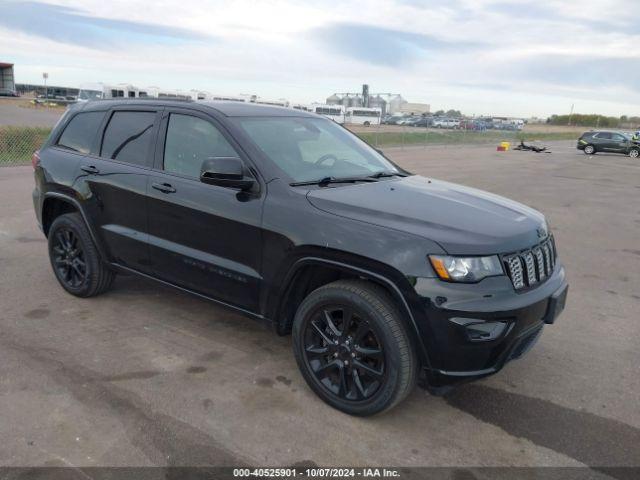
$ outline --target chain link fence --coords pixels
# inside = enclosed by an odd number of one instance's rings
[[[570,132],[540,133],[532,133],[524,131],[489,130],[481,131],[455,130],[397,126],[379,125],[366,127],[362,126],[348,126],[348,128],[365,141],[376,148],[401,147],[424,147],[440,145],[480,145],[493,144],[498,145],[503,141],[511,142],[513,146],[523,140],[529,142],[539,141],[568,140],[577,138],[575,133]],[[52,129],[44,127],[0,126],[0,166],[28,164],[31,160],[33,152],[41,146]]]
[[[50,133],[51,128],[45,127],[2,126],[0,126],[0,166],[13,165],[21,165],[30,163],[33,152],[39,149]]]

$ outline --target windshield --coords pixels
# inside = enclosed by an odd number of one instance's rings
[[[101,91],[91,90],[86,90],[82,89],[79,93],[79,99],[82,100],[93,100],[102,98],[102,93]]]
[[[388,173],[398,173],[398,169],[370,146],[330,120],[298,117],[239,117],[236,121],[263,153],[291,178],[296,182],[312,181],[330,177],[337,179],[355,177],[364,177],[381,172]]]

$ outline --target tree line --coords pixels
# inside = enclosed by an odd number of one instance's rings
[[[636,116],[628,117],[629,116],[614,117],[595,114],[573,114],[571,115],[553,115],[547,119],[547,123],[553,125],[563,125],[610,128],[634,128],[640,126],[640,117]]]

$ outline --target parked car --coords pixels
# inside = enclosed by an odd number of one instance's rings
[[[391,115],[391,116],[386,117],[384,121],[382,122],[383,124],[392,125],[397,125],[399,121],[400,122],[404,120],[404,117],[395,115]]]
[[[280,335],[292,334],[295,359],[309,387],[328,404],[352,415],[370,415],[388,409],[405,399],[421,376],[430,390],[439,393],[456,384],[496,373],[508,362],[523,355],[537,341],[545,325],[554,323],[564,306],[568,286],[552,235],[543,214],[519,203],[470,188],[411,174],[328,118],[302,111],[238,102],[182,102],[166,100],[106,100],[81,103],[71,106],[33,159],[35,182],[33,201],[38,222],[48,240],[48,252],[55,277],[65,291],[79,297],[93,297],[110,288],[117,273],[135,274],[187,291],[268,324]]]
[[[419,127],[431,127],[433,124],[433,119],[434,118],[425,116],[417,119],[416,120],[412,125],[412,126]]]
[[[458,120],[453,119],[449,118],[445,118],[439,117],[441,118],[434,118],[433,123],[433,127],[438,128],[459,128],[460,124],[460,121]]]
[[[577,149],[584,151],[585,154],[592,155],[601,152],[616,153],[628,155],[633,158],[638,158],[640,155],[640,143],[632,139],[631,135],[622,132],[602,131],[590,131],[582,134],[577,143]]]

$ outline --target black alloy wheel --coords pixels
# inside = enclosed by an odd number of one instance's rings
[[[329,305],[318,309],[310,322],[308,322],[304,334],[304,350],[306,359],[318,382],[341,399],[355,401],[370,398],[380,388],[385,376],[385,361],[384,348],[381,341],[363,314],[346,305]]]
[[[388,410],[403,400],[412,390],[415,385],[420,364],[414,349],[414,343],[396,303],[385,289],[363,279],[337,280],[320,287],[308,294],[297,309],[292,328],[294,354],[302,375],[309,386],[321,399],[331,406],[351,415],[368,416]]]
[[[72,288],[77,290],[87,279],[87,266],[83,249],[81,244],[76,234],[70,228],[59,228],[54,234],[52,247],[53,255],[52,261],[55,267],[58,278]]]
[[[67,213],[55,218],[47,232],[50,261],[56,277],[60,284],[67,292],[80,297],[90,297],[106,291],[112,284],[116,274],[103,262],[94,243],[89,230],[82,216],[78,213]]]

